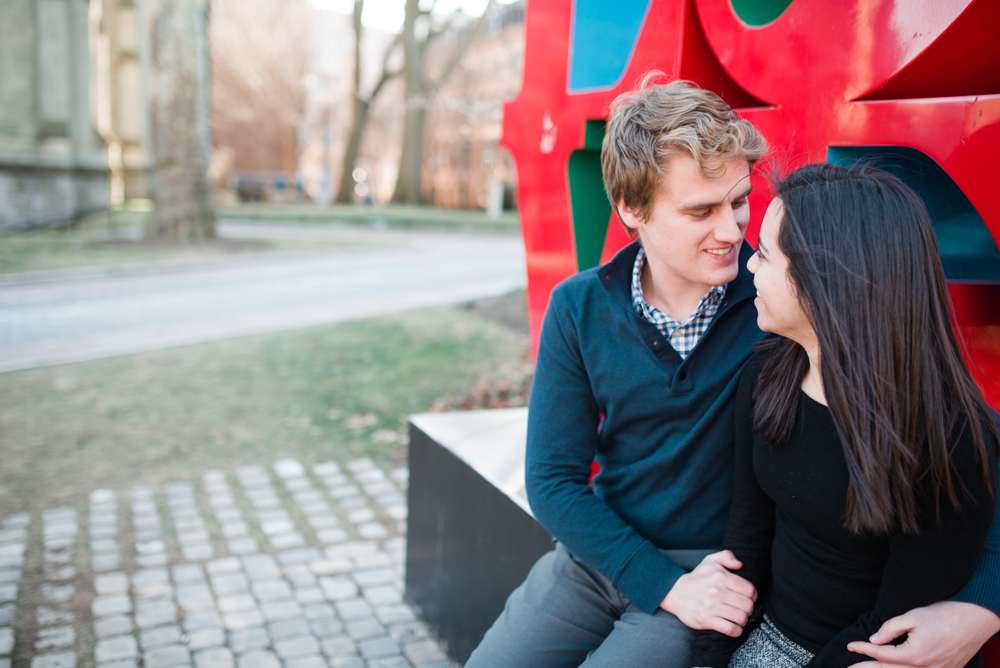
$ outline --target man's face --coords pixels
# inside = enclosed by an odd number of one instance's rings
[[[671,157],[665,166],[664,184],[655,199],[647,220],[640,221],[625,207],[620,207],[624,222],[637,231],[656,280],[667,290],[703,294],[713,286],[728,283],[737,277],[739,251],[750,216],[747,198],[751,191],[750,166],[745,159],[723,163],[726,170],[720,178],[708,179],[701,175],[692,157],[684,152]]]

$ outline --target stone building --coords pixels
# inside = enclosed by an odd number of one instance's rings
[[[110,170],[110,201],[117,205],[126,199],[149,197],[150,144],[149,99],[150,46],[148,32],[148,0],[91,0],[91,22],[92,56],[96,66],[97,130],[107,146],[107,163]]]
[[[8,230],[57,225],[82,214],[106,207],[109,201],[109,173],[105,143],[98,133],[94,90],[95,72],[92,66],[90,30],[90,0],[3,0],[0,4],[0,229]]]
[[[204,0],[0,0],[0,232],[60,226],[128,199],[154,197],[156,108],[167,129],[176,127],[178,98],[193,98],[195,122],[182,143],[175,137],[160,137],[160,163],[178,164],[177,151],[193,143],[197,159],[188,160],[204,173],[208,147],[206,5]],[[188,194],[170,196],[176,190],[169,174],[159,174],[161,211],[177,218],[174,208],[190,204]],[[194,54],[178,65],[168,57],[175,51]],[[173,81],[179,77],[194,87],[194,94]]]

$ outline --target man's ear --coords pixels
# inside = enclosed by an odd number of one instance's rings
[[[643,222],[640,218],[635,210],[625,204],[623,197],[619,197],[616,203],[616,207],[619,218],[624,225],[631,231],[633,238],[638,232],[639,228]]]

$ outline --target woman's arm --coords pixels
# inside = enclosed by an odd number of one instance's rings
[[[754,438],[752,428],[752,393],[760,368],[760,358],[752,358],[742,373],[736,396],[734,425],[736,446],[735,461],[734,497],[728,526],[723,546],[732,551],[743,565],[738,574],[755,586],[758,596],[763,594],[770,576],[770,554],[774,533],[774,503],[763,491],[757,481],[753,464]],[[737,637],[730,637],[714,631],[701,631],[696,634],[693,647],[695,666],[726,668],[731,655],[745,639],[746,633]],[[756,608],[761,607],[759,598]]]
[[[993,520],[996,502],[986,483],[969,437],[964,433],[954,452],[955,464],[959,478],[968,490],[959,509],[954,509],[946,500],[942,500],[940,521],[935,521],[936,507],[933,494],[928,491],[921,494],[918,509],[921,525],[920,534],[895,533],[889,537],[889,556],[883,571],[883,577],[874,609],[860,617],[856,623],[845,629],[832,639],[809,665],[819,667],[847,666],[866,661],[866,656],[848,651],[848,644],[855,641],[867,641],[886,620],[913,609],[946,599],[956,593],[974,573]]]

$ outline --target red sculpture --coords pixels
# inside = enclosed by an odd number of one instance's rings
[[[774,159],[786,170],[814,161],[836,161],[883,151],[898,165],[911,165],[911,182],[929,203],[945,259],[959,327],[988,401],[1000,409],[1000,198],[995,190],[1000,128],[1000,8],[993,0],[803,0],[766,2],[763,16],[742,0],[547,0],[528,3],[525,78],[519,96],[505,106],[504,143],[518,161],[521,220],[527,258],[529,319],[536,342],[551,289],[568,275],[607,259],[628,240],[607,204],[600,183],[599,150],[610,102],[652,69],[671,77],[689,79],[721,95],[769,138]],[[751,198],[752,221],[746,238],[753,244],[769,197],[766,183],[760,182]]]

